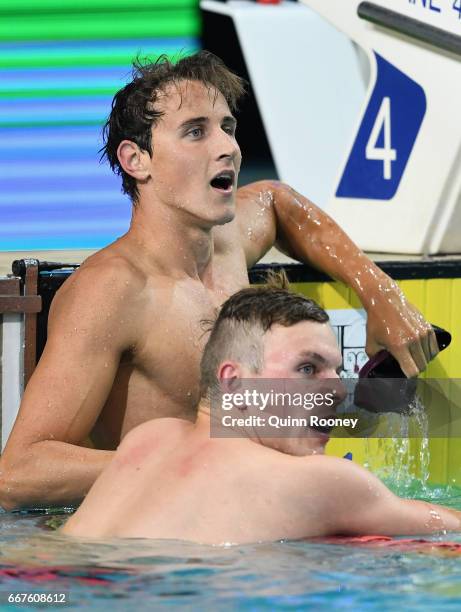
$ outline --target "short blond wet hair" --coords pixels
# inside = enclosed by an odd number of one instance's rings
[[[201,360],[201,391],[203,396],[218,384],[217,371],[222,362],[229,359],[247,365],[255,374],[261,371],[264,362],[263,345],[263,335],[275,324],[288,327],[302,321],[312,321],[323,323],[329,321],[329,315],[315,301],[301,294],[293,292],[289,289],[289,280],[284,270],[270,271],[267,275],[265,285],[245,288],[234,294],[223,304],[214,323]]]

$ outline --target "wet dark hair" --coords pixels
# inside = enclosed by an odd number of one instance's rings
[[[223,304],[215,321],[201,360],[201,392],[204,396],[208,389],[215,387],[218,381],[216,376],[219,365],[226,359],[234,359],[249,366],[257,373],[263,367],[263,349],[262,336],[275,324],[289,327],[299,322],[308,320],[324,323],[329,320],[329,314],[314,301],[301,294],[289,291],[289,282],[284,270],[280,272],[269,272],[267,276],[267,285],[259,287],[248,287],[234,294]]]
[[[113,171],[122,176],[122,189],[136,204],[139,194],[135,178],[126,173],[121,166],[117,156],[118,145],[125,139],[133,142],[152,156],[151,128],[156,125],[163,114],[160,110],[154,107],[160,93],[163,93],[168,85],[177,84],[182,81],[199,81],[215,93],[220,92],[224,97],[231,111],[235,111],[239,100],[244,94],[245,89],[243,80],[228,69],[219,57],[207,51],[201,51],[197,53],[180,59],[175,63],[170,60],[167,55],[162,55],[153,63],[142,63],[138,58],[133,64],[132,81],[116,93],[112,102],[112,110],[103,128],[103,146],[100,151],[102,159],[107,159]]]

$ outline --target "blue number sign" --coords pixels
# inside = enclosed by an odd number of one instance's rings
[[[377,63],[377,76],[376,83],[360,126],[342,177],[336,193],[336,197],[388,200],[395,195],[410,155],[426,111],[426,96],[421,86],[375,52]]]

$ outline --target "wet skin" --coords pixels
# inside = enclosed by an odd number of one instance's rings
[[[312,455],[323,452],[326,437],[319,437],[314,445],[312,439],[304,436],[274,439],[254,436],[251,426],[236,429],[234,438],[210,438],[210,411],[206,402],[202,402],[197,421],[193,424],[177,419],[158,419],[139,426],[126,436],[111,462],[97,480],[80,507],[63,528],[64,533],[75,536],[103,538],[118,537],[138,537],[180,539],[210,544],[241,543],[317,536],[374,534],[387,535],[432,533],[443,530],[459,530],[461,513],[423,502],[403,500],[395,496],[375,477],[353,462],[337,458]],[[336,391],[341,355],[329,324],[303,320],[289,328],[275,325],[263,336],[264,366],[258,376],[264,379],[276,377],[302,379]],[[220,381],[254,377],[255,373],[240,363],[225,360],[217,369]]]
[[[224,97],[196,82],[184,82],[180,88],[169,87],[160,101],[165,114],[153,130],[153,156],[127,140],[120,144],[118,154],[122,167],[138,181],[139,201],[133,209],[130,229],[124,236],[88,259],[60,290],[52,303],[46,349],[26,390],[15,427],[0,462],[0,504],[5,508],[41,503],[65,503],[81,499],[113,455],[113,450],[129,430],[149,419],[168,416],[193,420],[198,399],[199,360],[206,337],[200,322],[213,317],[217,307],[232,293],[248,284],[247,271],[275,244],[292,256],[308,262],[354,288],[368,312],[367,349],[371,354],[385,345],[393,352],[408,375],[416,375],[437,352],[435,337],[417,310],[407,303],[394,282],[381,272],[349,239],[331,219],[310,202],[282,183],[263,181],[235,191],[241,156],[234,132],[234,122]],[[209,183],[221,171],[235,172],[232,186],[218,190]],[[90,434],[97,449],[87,447],[85,441]]]

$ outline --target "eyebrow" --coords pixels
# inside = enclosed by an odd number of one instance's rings
[[[324,365],[328,364],[328,360],[326,359],[320,354],[314,351],[302,351],[299,355],[299,359],[313,359],[323,364]],[[342,361],[341,363],[336,369],[337,374],[338,373],[340,372],[344,369],[344,365]]]
[[[209,118],[204,116],[194,117],[186,120],[180,124],[178,129],[183,130],[198,124],[205,124],[209,123]],[[231,124],[235,127],[238,121],[231,115],[227,115],[222,118],[222,123]]]

